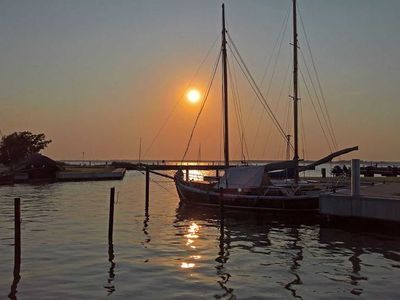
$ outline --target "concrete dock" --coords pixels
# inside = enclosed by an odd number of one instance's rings
[[[389,182],[383,181],[381,182],[376,182],[369,185],[362,185],[360,189],[360,195],[356,196],[352,196],[349,189],[340,190],[335,193],[321,195],[320,200],[320,213],[331,216],[359,218],[381,220],[381,221],[400,222],[400,182]]]

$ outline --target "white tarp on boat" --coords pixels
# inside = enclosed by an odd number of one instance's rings
[[[257,188],[262,186],[264,173],[264,166],[243,166],[239,167],[233,167],[226,170],[224,176],[222,176],[220,180],[219,187],[226,188]]]

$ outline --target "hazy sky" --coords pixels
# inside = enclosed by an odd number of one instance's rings
[[[217,52],[220,41],[212,48],[221,31],[221,1],[211,0],[46,0],[0,0],[0,129],[3,134],[25,130],[45,133],[52,141],[45,153],[56,159],[80,159],[84,151],[86,159],[137,159],[141,136],[144,159],[181,159],[200,104],[192,105],[183,100],[176,104],[185,92],[190,82],[204,93]],[[356,157],[368,160],[400,160],[400,142],[398,131],[400,115],[400,100],[397,95],[400,82],[400,17],[400,0],[299,0],[299,10],[307,33],[339,147],[359,145],[360,151],[344,158]],[[256,81],[260,82],[271,56],[270,67],[261,88],[265,92],[271,84],[268,100],[284,127],[287,123],[287,114],[291,80],[287,70],[291,67],[290,45],[291,25],[290,20],[283,39],[279,60],[273,49],[291,4],[291,0],[226,0],[228,30]],[[238,67],[230,60],[230,69],[237,81],[250,159],[284,159],[285,144],[267,120]],[[200,143],[202,159],[221,159],[220,143],[221,127],[220,73],[217,78],[199,122],[188,158],[197,158]],[[305,139],[300,148],[306,159],[316,159],[330,152],[309,99],[304,85],[300,82]],[[241,158],[234,107],[231,103],[231,158]],[[299,34],[301,51],[308,57],[307,46],[299,18]],[[210,48],[210,54],[197,75],[196,71]],[[149,150],[150,144],[164,123],[163,129]],[[306,75],[305,63],[300,60],[300,67]],[[308,58],[307,66],[312,70],[312,64]],[[271,81],[274,64],[275,74]]]

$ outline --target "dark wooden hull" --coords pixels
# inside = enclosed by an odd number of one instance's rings
[[[257,195],[224,193],[223,200],[224,208],[231,209],[248,210],[290,213],[319,213],[319,199],[318,195],[275,196],[269,196]],[[217,190],[204,187],[179,180],[175,181],[179,197],[182,203],[194,205],[213,207],[220,207],[220,195]]]

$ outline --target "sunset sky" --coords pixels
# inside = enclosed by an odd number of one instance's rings
[[[142,158],[147,159],[181,159],[201,103],[191,103],[184,97],[189,88],[196,88],[204,95],[218,51],[221,28],[221,1],[211,0],[34,0],[0,0],[0,129],[3,134],[26,130],[36,133],[42,132],[53,141],[44,153],[56,159],[81,159],[84,151],[86,159],[137,159],[140,137],[142,141]],[[400,142],[398,130],[400,123],[400,100],[398,94],[400,82],[400,17],[400,0],[299,0],[299,43],[311,72],[312,66],[301,24],[303,20],[339,147],[360,146],[360,151],[342,158],[394,161],[400,161]],[[230,0],[226,2],[227,28],[256,81],[260,83],[272,55],[266,79],[259,86],[264,93],[271,83],[268,101],[285,128],[290,93],[291,43],[291,18],[283,37],[280,57],[276,61],[276,42],[291,4],[290,0]],[[266,117],[238,67],[231,58],[230,69],[237,81],[250,159],[284,159],[286,146]],[[211,92],[199,121],[187,159],[196,159],[201,145],[201,159],[221,159],[221,77],[219,69]],[[306,136],[300,148],[306,159],[317,159],[330,152],[301,79],[300,91]],[[240,159],[240,146],[234,107],[233,101],[230,106],[231,149],[232,159]],[[305,63],[300,59],[300,67],[306,75]],[[209,56],[195,75],[210,48]],[[275,62],[275,76],[270,79]]]

